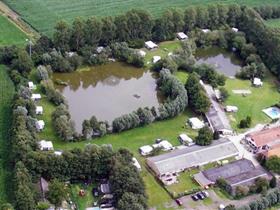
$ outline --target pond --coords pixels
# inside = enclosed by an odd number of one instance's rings
[[[67,85],[55,85],[67,99],[71,116],[75,123],[76,128],[79,133],[82,129],[82,122],[86,119],[90,119],[94,114],[100,122],[106,120],[110,123],[117,117],[134,111],[141,107],[158,107],[163,100],[163,97],[157,89],[156,80],[157,76],[153,73],[147,70],[137,68],[118,62],[115,62],[99,66],[84,70],[78,71],[71,73],[53,73],[53,81],[59,81],[67,83]]]
[[[234,77],[239,70],[240,70],[243,65],[243,63],[241,59],[235,54],[234,53],[224,49],[217,47],[213,47],[209,48],[197,49],[195,55],[196,60],[197,58],[197,63],[201,64],[204,63],[208,64],[213,65],[218,72],[223,74],[226,76],[230,77]]]

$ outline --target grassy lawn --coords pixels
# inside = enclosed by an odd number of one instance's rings
[[[260,0],[188,0],[131,0],[120,0],[116,1],[112,0],[82,0],[78,1],[74,0],[54,0],[50,1],[36,0],[23,1],[15,0],[4,0],[9,6],[20,14],[24,20],[25,20],[38,30],[46,34],[50,35],[53,31],[55,23],[62,19],[71,22],[76,17],[86,17],[95,16],[99,17],[108,16],[114,16],[125,12],[132,9],[142,9],[150,12],[155,16],[159,16],[166,10],[171,7],[179,8],[183,9],[191,5],[205,5],[213,3],[221,3],[229,4],[234,3],[252,6],[257,6],[265,4],[270,5],[278,5],[279,1],[277,0],[268,0],[264,1]]]
[[[12,175],[10,169],[7,164],[9,153],[10,147],[9,143],[10,139],[9,131],[11,124],[11,104],[14,93],[14,87],[12,81],[10,80],[5,68],[3,65],[0,65],[0,204],[5,202],[9,202],[12,198],[12,190],[9,185],[11,184],[10,179]]]
[[[192,169],[191,171],[187,171],[180,173],[178,179],[178,183],[170,185],[171,186],[166,186],[166,189],[173,194],[176,195],[180,193],[182,193],[186,191],[190,191],[191,190],[200,188],[200,186],[196,183],[192,176],[200,171],[197,169]]]
[[[26,45],[26,40],[27,36],[13,23],[7,18],[1,15],[1,12],[0,14],[0,48],[1,46],[10,45],[16,45],[23,46],[25,43]]]
[[[238,130],[238,124],[240,120],[246,118],[248,115],[252,117],[252,126],[253,126],[259,123],[268,123],[272,120],[262,112],[263,109],[271,106],[276,104],[279,100],[280,96],[278,89],[279,85],[277,79],[269,73],[267,73],[263,86],[259,88],[252,87],[249,80],[229,79],[226,81],[226,85],[225,87],[228,91],[230,95],[227,101],[226,100],[226,105],[233,105],[239,108],[238,112],[234,114],[229,114],[229,118],[231,122],[233,128]],[[231,91],[234,89],[247,89],[252,91],[252,94],[245,97],[239,94],[235,94]]]
[[[85,188],[81,185],[75,184],[76,185],[71,185],[71,188],[70,186],[72,200],[76,203],[77,207],[82,210],[87,208],[88,207],[92,207],[94,202],[96,201],[93,196],[92,193],[92,186],[87,186],[89,187]],[[81,197],[79,194],[79,192],[82,188],[85,192],[85,196]]]
[[[266,20],[265,23],[267,26],[274,28],[279,28],[280,26],[280,19],[268,19],[270,20]]]

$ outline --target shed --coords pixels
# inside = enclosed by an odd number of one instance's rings
[[[189,122],[189,123],[193,130],[194,129],[200,129],[204,127],[205,126],[204,122],[203,122],[199,119],[195,117],[191,118],[190,118],[188,122]]]
[[[31,99],[35,101],[37,101],[41,99],[41,95],[39,94],[32,94]]]
[[[41,106],[36,106],[36,114],[38,115],[42,115],[43,113],[43,107]]]
[[[177,33],[177,38],[180,40],[184,40],[188,39],[188,37],[184,32],[181,32]]]
[[[100,185],[101,192],[104,194],[110,194],[111,192],[110,186],[109,183],[104,183]]]
[[[45,151],[53,150],[53,143],[50,141],[42,140],[39,142],[39,146],[40,150]]]
[[[151,41],[147,41],[146,43],[145,41],[145,47],[150,50],[153,49],[158,48],[158,45]]]
[[[143,50],[139,50],[138,53],[141,57],[145,57],[146,56],[146,52]]]
[[[36,121],[36,127],[38,131],[42,131],[44,129],[45,123],[43,120],[38,120],[40,121]]]
[[[159,56],[153,56],[153,63],[157,63],[160,59],[161,61],[161,57]]]
[[[139,150],[141,154],[141,155],[145,156],[150,154],[153,150],[153,149],[150,145],[147,145],[140,147]]]
[[[133,164],[139,171],[141,171],[141,166],[137,159],[134,157],[132,158]]]
[[[237,28],[233,27],[232,30],[234,32],[238,32],[240,30]]]
[[[28,83],[28,87],[30,90],[34,90],[36,87],[32,81],[29,81]]]
[[[256,78],[256,76],[253,80],[253,85],[257,87],[259,87],[263,86],[263,83],[260,78]]]
[[[183,144],[190,146],[195,144],[191,138],[186,134],[182,133],[184,134],[180,134],[179,137],[180,142]]]
[[[227,112],[237,112],[238,111],[238,107],[236,106],[232,106],[228,105],[228,107],[227,105],[225,109],[226,111]]]
[[[202,29],[201,31],[204,33],[209,33],[210,31],[210,29]]]

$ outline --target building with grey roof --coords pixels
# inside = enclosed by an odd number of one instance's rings
[[[161,176],[170,173],[180,172],[188,168],[200,166],[204,165],[208,163],[213,162],[231,157],[237,156],[239,154],[237,149],[233,143],[226,138],[222,138],[214,141],[210,146],[202,146],[196,145],[182,149],[178,149],[168,153],[163,154],[158,156],[147,158],[147,162],[148,166],[152,169],[157,176]]]
[[[203,187],[204,187],[215,184],[218,179],[222,178],[226,180],[231,189],[236,189],[234,188],[240,185],[247,186],[254,184],[255,180],[260,177],[263,177],[269,179],[270,175],[261,167],[255,167],[253,163],[249,160],[245,159],[241,159],[219,167],[206,170],[194,175],[194,179]]]

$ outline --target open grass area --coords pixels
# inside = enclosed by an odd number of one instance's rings
[[[228,79],[226,82],[225,88],[227,89],[230,95],[226,102],[226,105],[233,105],[238,107],[239,109],[237,113],[231,114],[228,115],[231,122],[233,128],[238,130],[238,124],[240,120],[245,118],[250,115],[252,119],[252,127],[259,123],[265,124],[271,122],[270,118],[262,112],[262,110],[275,104],[279,102],[280,95],[278,91],[279,83],[275,77],[269,73],[267,73],[266,77],[263,82],[264,82],[263,86],[258,88],[252,86],[250,80]],[[250,94],[245,97],[239,94],[235,94],[231,91],[234,89],[247,89],[252,91],[252,94]]]
[[[9,202],[12,198],[13,193],[10,185],[11,183],[11,170],[8,164],[9,159],[8,161],[10,146],[9,144],[10,140],[10,136],[9,131],[11,124],[11,111],[12,113],[11,106],[12,100],[14,93],[14,87],[12,81],[10,80],[5,67],[2,65],[0,65],[0,204],[5,202]]]
[[[279,1],[277,0],[268,0],[264,1],[260,0],[188,0],[131,0],[120,0],[116,1],[112,0],[61,0],[50,0],[46,1],[42,0],[4,0],[4,2],[21,15],[22,18],[39,31],[49,35],[52,34],[56,22],[62,19],[71,22],[76,17],[86,17],[95,16],[99,17],[110,16],[114,16],[125,12],[132,9],[142,9],[150,12],[155,16],[160,16],[166,9],[173,7],[183,9],[191,5],[205,5],[213,3],[221,3],[230,4],[234,3],[252,6],[257,6],[266,4],[269,5],[278,5]]]
[[[85,187],[79,184],[74,184],[76,185],[71,185],[70,189],[71,191],[71,198],[73,202],[77,205],[78,209],[82,210],[87,208],[88,207],[92,207],[94,202],[96,201],[93,196],[92,193],[92,186],[89,186]],[[85,196],[83,196],[83,197],[79,195],[79,192],[81,189],[85,191]]]
[[[280,26],[280,19],[268,19],[270,20],[266,20],[265,23],[267,26],[274,28],[279,28]]]
[[[1,15],[1,12],[0,14],[0,46],[13,45],[24,46],[22,45],[26,44],[26,40],[27,36],[13,23],[6,17]]]

